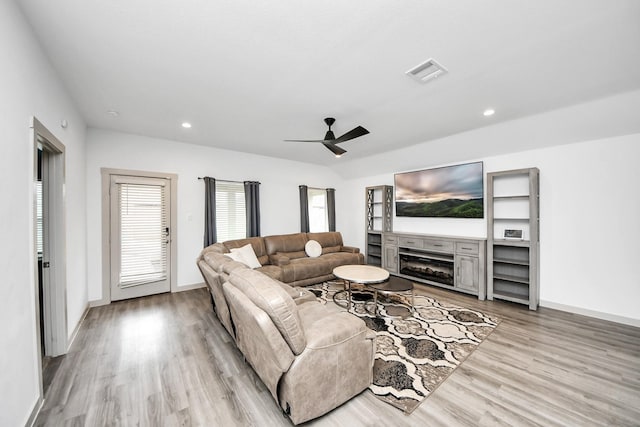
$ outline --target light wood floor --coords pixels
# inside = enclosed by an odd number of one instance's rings
[[[204,288],[175,294],[166,294],[126,301],[91,309],[70,352],[64,357],[45,396],[45,404],[35,425],[69,426],[120,425],[163,426],[287,426],[292,424],[281,412],[263,384],[246,363],[212,312],[208,295]],[[409,416],[378,400],[366,391],[335,410],[308,424],[320,426],[556,426],[640,426],[640,329],[543,308],[533,313],[522,306],[501,302],[479,301],[472,297],[430,287],[420,287],[419,291],[446,302],[498,315],[503,320],[497,328],[440,387]]]

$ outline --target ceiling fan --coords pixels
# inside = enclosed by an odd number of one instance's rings
[[[335,118],[325,118],[324,121],[328,126],[329,128],[325,135],[324,139],[318,140],[284,140],[291,142],[306,142],[321,143],[338,157],[339,157],[347,151],[336,145],[337,144],[365,135],[370,132],[362,126],[358,126],[348,132],[337,138],[335,136],[331,128],[335,121]]]

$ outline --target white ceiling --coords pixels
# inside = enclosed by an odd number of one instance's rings
[[[349,152],[343,158],[359,158],[488,125],[640,88],[640,0],[437,1],[433,0],[284,0],[274,1],[252,0],[17,0],[89,126],[327,165],[341,161],[319,144],[287,143],[282,140],[323,138],[326,129],[322,119],[330,115],[337,119],[334,129],[337,136],[361,124],[372,133],[341,145]],[[432,57],[448,69],[449,73],[427,84],[419,84],[405,75],[405,71]],[[497,111],[490,119],[481,114],[489,106]],[[192,122],[192,129],[182,129],[182,121]],[[120,112],[118,118],[107,114],[110,109]]]

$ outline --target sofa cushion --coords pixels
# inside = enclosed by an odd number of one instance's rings
[[[303,329],[306,331],[316,322],[321,321],[326,318],[334,315],[342,310],[335,304],[317,304],[317,300],[313,302],[305,302],[298,305],[298,310]]]
[[[238,269],[249,269],[247,265],[241,262],[232,260],[230,258],[230,261],[222,265],[222,271],[221,273],[229,275],[230,274],[234,271]]]
[[[322,254],[327,254],[331,253],[340,252],[341,250],[341,246],[330,246],[328,247],[323,247],[322,250]]]
[[[282,269],[279,267],[275,265],[266,265],[256,269],[256,271],[259,271],[265,274],[273,279],[280,281],[282,280]]]
[[[305,245],[308,240],[306,233],[295,233],[291,234],[270,236],[264,236],[264,245],[268,254],[275,254],[279,252],[283,253],[292,252],[304,252]]]
[[[361,254],[357,253],[343,252],[336,252],[322,255],[321,259],[329,264],[331,271],[336,267],[344,265],[352,265],[361,264]]]
[[[237,269],[230,275],[229,282],[243,292],[251,301],[269,316],[285,340],[289,345],[294,354],[299,355],[306,346],[306,340],[295,302],[277,282],[269,277],[257,271],[249,269]]]
[[[223,245],[230,251],[235,248],[240,248],[250,243],[252,247],[257,258],[261,265],[264,265],[269,263],[268,255],[265,248],[264,239],[261,237],[251,237],[251,238],[232,240],[224,242]]]
[[[271,254],[269,255],[270,263],[271,264],[275,266],[282,266],[290,263],[290,258],[280,253],[275,253],[277,254]]]
[[[311,258],[305,257],[303,258],[294,259],[287,265],[282,266],[283,282],[290,283],[306,279],[328,275],[332,273],[332,265],[321,257],[317,258]]]
[[[305,251],[303,250],[304,251],[284,252],[277,252],[276,255],[279,256],[284,256],[290,259],[290,260],[295,259],[308,257]]]
[[[328,247],[339,247],[343,246],[342,236],[340,232],[321,232],[317,233],[307,233],[308,240],[314,240],[318,241],[323,248]]]
[[[203,258],[210,267],[217,273],[223,273],[223,265],[227,263],[233,261],[229,257],[220,253],[216,252],[207,252],[203,254]]]
[[[208,246],[203,249],[202,252],[203,256],[206,253],[211,252],[223,254],[223,253],[227,253],[230,251],[221,243],[215,243],[213,244]]]
[[[278,281],[277,283],[281,286],[294,301],[298,306],[305,303],[310,302],[317,303],[317,299],[313,293],[305,289],[295,288],[287,284]],[[298,312],[299,316],[301,316],[300,310]],[[304,323],[302,326],[304,327]]]
[[[239,261],[243,262],[253,269],[257,268],[262,266],[257,257],[253,249],[251,244],[246,245],[239,248],[235,248],[231,249],[231,254],[239,254],[240,258]]]

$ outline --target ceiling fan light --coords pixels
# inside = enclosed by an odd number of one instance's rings
[[[360,137],[369,133],[370,132],[361,126],[357,126],[357,127],[336,138],[331,128],[326,132],[324,140],[286,140],[284,141],[301,142],[321,143],[338,158],[347,151],[337,145],[338,144]],[[325,118],[324,121],[330,127],[335,122],[335,118]]]

